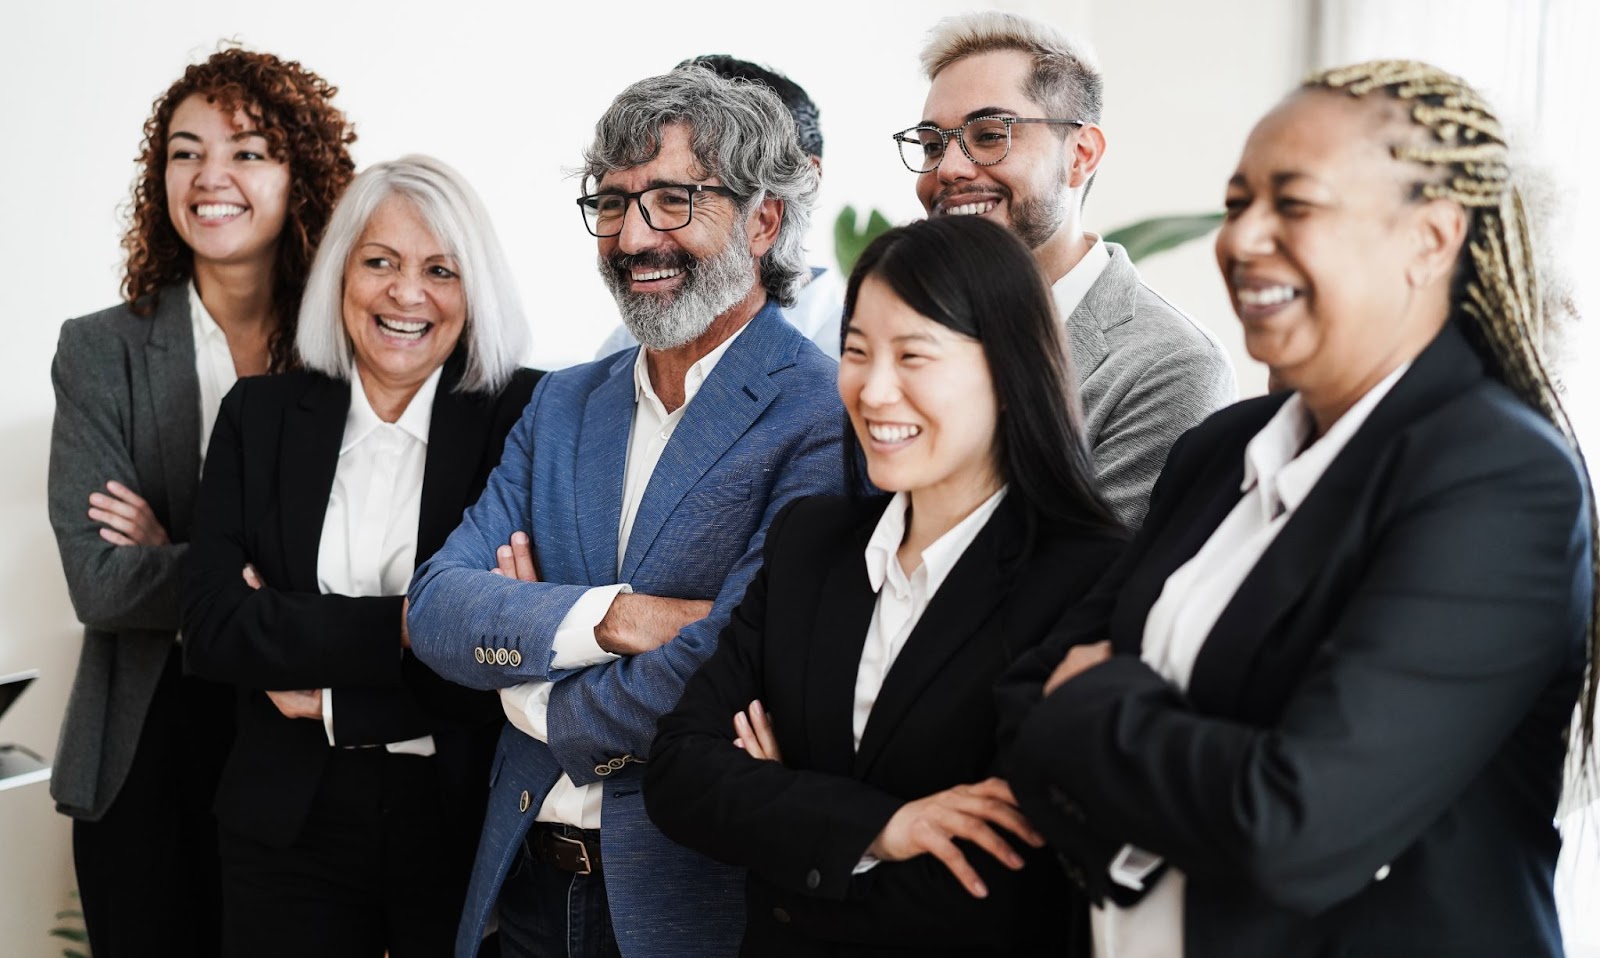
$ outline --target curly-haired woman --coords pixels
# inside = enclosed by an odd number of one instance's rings
[[[347,147],[355,138],[347,119],[331,102],[336,88],[295,62],[230,46],[192,67],[157,99],[147,122],[127,235],[122,305],[63,324],[52,370],[56,399],[49,474],[49,507],[72,602],[87,630],[62,732],[52,790],[60,810],[74,818],[74,863],[96,958],[126,954],[215,955],[218,947],[219,905],[215,823],[209,807],[231,733],[231,697],[225,688],[182,676],[178,651],[178,572],[189,534],[201,463],[220,400],[238,376],[281,371],[292,364],[295,316],[317,242],[354,168]]]

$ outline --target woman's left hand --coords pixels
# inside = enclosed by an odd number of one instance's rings
[[[103,524],[100,533],[101,537],[112,544],[122,546],[160,546],[170,544],[167,532],[156,518],[147,502],[130,488],[112,479],[106,483],[106,493],[96,492],[90,494],[88,516],[92,520]]]
[[[773,730],[770,717],[762,706],[759,700],[753,700],[747,710],[737,713],[734,718],[735,739],[734,745],[745,750],[754,758],[782,763],[781,755]]]
[[[1044,694],[1049,695],[1062,684],[1093,667],[1111,658],[1111,647],[1108,639],[1098,642],[1071,647],[1062,661],[1050,675],[1044,686]]]

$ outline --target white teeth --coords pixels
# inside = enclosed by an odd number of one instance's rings
[[[904,441],[920,434],[921,428],[915,425],[891,424],[873,424],[869,423],[867,428],[871,438],[879,442],[897,442]]]
[[[969,203],[951,207],[946,207],[943,212],[947,215],[979,215],[991,211],[998,205],[997,201],[986,201],[982,202]]]
[[[205,219],[230,217],[241,214],[245,211],[245,207],[233,204],[213,203],[209,204],[197,204],[196,211],[198,216]]]
[[[643,272],[634,272],[631,274],[634,281],[642,282],[670,278],[676,276],[683,270],[676,268]]]
[[[407,321],[379,316],[376,321],[380,327],[395,338],[411,340],[419,339],[431,324],[425,321]]]
[[[1237,298],[1242,305],[1251,306],[1269,306],[1276,305],[1290,301],[1297,295],[1296,290],[1290,286],[1277,286],[1261,289],[1240,289],[1237,294]]]

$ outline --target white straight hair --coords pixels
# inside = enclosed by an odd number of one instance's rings
[[[379,206],[391,196],[402,196],[413,204],[436,239],[457,262],[466,304],[466,324],[462,335],[467,351],[466,367],[456,389],[461,392],[495,393],[509,381],[528,347],[529,332],[515,284],[485,206],[470,185],[451,167],[429,156],[415,154],[370,166],[352,181],[335,208],[309,274],[301,304],[295,346],[303,366],[340,380],[347,380],[353,352],[342,314],[344,275],[352,249]]]

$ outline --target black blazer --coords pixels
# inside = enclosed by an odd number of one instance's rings
[[[1000,691],[1005,728],[1017,741],[1006,765],[1027,815],[1075,865],[1070,871],[1096,899],[1108,892],[1105,864],[1125,841],[1162,855],[1188,875],[1184,932],[1186,958],[1317,956],[1530,956],[1562,953],[1550,884],[1560,842],[1553,826],[1569,720],[1583,673],[1591,575],[1585,479],[1557,431],[1489,376],[1461,333],[1451,325],[1420,355],[1339,454],[1224,609],[1195,663],[1187,695],[1178,692],[1138,659],[1145,620],[1170,574],[1196,553],[1240,498],[1244,448],[1287,397],[1270,396],[1225,409],[1183,437],[1170,453],[1146,526],[1092,597],[1014,669]],[[1116,655],[1038,702],[1040,684],[1072,644],[1108,638]]]
[[[350,384],[308,372],[242,379],[223,401],[209,446],[184,577],[182,641],[188,670],[239,686],[238,733],[215,799],[218,819],[230,829],[272,845],[289,846],[300,832],[330,751],[321,722],[283,717],[261,690],[335,689],[335,739],[344,745],[385,743],[433,734],[447,806],[473,838],[482,815],[489,758],[502,716],[493,693],[472,693],[444,682],[400,647],[402,597],[352,597],[320,594],[316,577],[320,538],[350,401]],[[434,400],[420,510],[416,559],[419,563],[435,552],[477,498],[540,373],[521,369],[496,397],[454,392],[464,364],[460,350],[447,363]],[[239,575],[245,563],[253,563],[266,586],[252,591]]]
[[[1065,608],[1083,594],[1122,547],[1119,538],[1044,527],[1030,533],[1019,499],[1009,495],[950,572],[895,661],[872,711],[858,752],[851,741],[855,682],[875,603],[862,554],[888,500],[802,499],[776,517],[767,534],[764,563],[720,639],[717,651],[689,683],[677,709],[661,719],[643,784],[647,811],[665,835],[721,861],[748,867],[745,956],[981,955],[1059,953],[1062,902],[1070,890],[1051,854],[1030,851],[1024,871],[1014,874],[976,846],[962,846],[990,889],[988,900],[973,899],[938,860],[925,855],[904,863],[883,863],[858,878],[851,871],[892,815],[904,802],[993,775],[996,757],[993,682],[1019,653],[1043,637]],[[757,697],[772,714],[784,764],[754,761],[732,745],[732,716]]]

